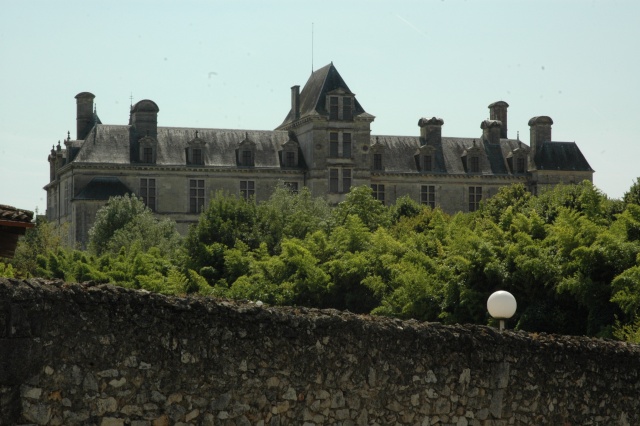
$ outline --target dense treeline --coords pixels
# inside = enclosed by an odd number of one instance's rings
[[[41,223],[21,241],[15,258],[0,264],[0,276],[38,276],[76,281],[111,282],[122,286],[172,294],[199,293],[225,297],[260,300],[266,303],[322,307],[448,323],[487,323],[486,299],[494,290],[503,289],[515,294],[519,307],[511,326],[532,331],[612,337],[640,341],[640,178],[621,200],[610,200],[589,182],[571,186],[561,186],[534,197],[521,185],[506,187],[474,213],[448,215],[405,198],[388,207],[373,199],[369,187],[355,187],[342,203],[333,209],[321,199],[313,199],[307,190],[295,195],[282,186],[267,202],[257,204],[229,194],[217,193],[186,237],[179,237],[172,221],[159,221],[134,197],[113,198],[97,215],[88,251],[64,249],[50,224]]]

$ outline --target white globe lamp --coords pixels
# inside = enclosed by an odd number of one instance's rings
[[[493,293],[487,300],[487,310],[492,317],[500,320],[500,331],[504,330],[504,320],[510,318],[515,314],[517,307],[516,299],[510,292],[500,290]]]

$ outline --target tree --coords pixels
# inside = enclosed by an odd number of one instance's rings
[[[627,192],[623,195],[623,201],[628,204],[633,204],[640,205],[640,177],[638,177],[634,183]]]
[[[138,198],[127,194],[123,196],[111,197],[106,206],[97,211],[95,223],[89,232],[89,249],[98,255],[108,252],[113,253],[118,253],[121,247],[128,247],[139,241],[142,250],[146,251],[152,247],[158,247],[163,254],[169,254],[176,250],[180,241],[180,237],[175,228],[175,223],[169,219],[157,220],[150,209]]]
[[[56,251],[62,248],[62,240],[60,236],[60,231],[56,229],[53,225],[40,216],[36,217],[36,227],[27,229],[25,235],[19,240],[14,257],[9,263],[13,265],[13,272],[16,276],[21,277],[37,276],[38,266],[38,257],[47,255],[50,251]]]
[[[388,209],[379,201],[373,198],[371,188],[367,186],[359,186],[351,189],[345,200],[338,205],[335,212],[336,221],[338,225],[344,224],[350,215],[356,215],[369,230],[374,231],[380,226],[385,227],[389,226],[391,221],[390,215]]]

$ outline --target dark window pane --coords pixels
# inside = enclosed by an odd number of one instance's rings
[[[343,100],[343,120],[350,121],[352,120],[352,99],[349,97],[345,97],[341,100]]]
[[[351,139],[351,134],[349,133],[344,133],[343,136],[343,157],[346,158],[351,158],[351,146],[352,148]]]
[[[338,101],[338,97],[330,97],[330,111],[329,119],[332,120],[338,120],[338,114],[339,108]]]

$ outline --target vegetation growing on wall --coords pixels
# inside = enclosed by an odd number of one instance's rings
[[[514,293],[519,309],[513,320],[514,327],[530,331],[610,336],[637,342],[640,328],[640,206],[637,195],[639,182],[634,184],[623,200],[610,200],[588,181],[579,185],[561,186],[534,197],[521,185],[503,188],[477,211],[450,216],[404,197],[391,207],[374,200],[368,187],[354,188],[343,203],[332,209],[321,199],[313,199],[306,189],[295,195],[283,187],[276,190],[268,202],[257,204],[229,194],[217,193],[187,236],[180,241],[171,222],[157,220],[137,198],[114,198],[99,213],[91,235],[90,252],[65,249],[53,236],[51,226],[45,223],[28,232],[12,261],[0,265],[0,276],[38,276],[76,281],[91,280],[170,294],[200,293],[231,298],[261,300],[266,303],[322,307],[448,323],[488,323],[485,302],[490,293],[500,288]]]

